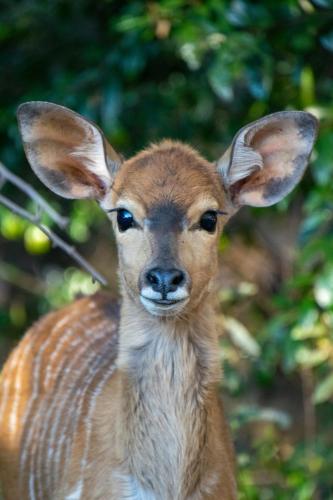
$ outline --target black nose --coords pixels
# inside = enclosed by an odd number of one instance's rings
[[[146,279],[147,281],[154,291],[159,291],[162,295],[165,299],[168,292],[172,292],[177,290],[178,286],[184,284],[185,280],[185,273],[178,269],[167,269],[156,268],[149,270],[146,274]]]

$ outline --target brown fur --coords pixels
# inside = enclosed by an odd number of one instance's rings
[[[117,157],[97,127],[70,111],[49,103],[26,103],[19,111],[21,131],[29,161],[41,179],[56,192],[66,197],[94,196],[111,216],[117,240],[122,301],[119,321],[116,309],[106,297],[99,295],[83,299],[42,319],[26,335],[5,365],[0,387],[0,474],[6,500],[75,500],[234,500],[236,495],[233,449],[218,392],[218,383],[221,377],[218,342],[213,303],[219,236],[226,221],[236,210],[242,197],[266,204],[265,197],[277,200],[298,180],[311,150],[314,134],[314,120],[304,113],[277,113],[243,129],[216,168],[191,148],[175,141],[164,141],[141,152],[118,168]],[[181,269],[186,279],[186,302],[182,295],[169,315],[142,299],[148,270],[161,266],[165,269]],[[136,225],[125,232],[118,230],[114,208],[132,211]],[[205,211],[229,212],[219,217],[216,231],[210,233],[200,228],[200,220]],[[297,145],[290,144],[285,134],[280,134],[283,127]],[[287,159],[285,170],[279,164]]]
[[[153,146],[124,163],[113,184],[111,205],[128,207],[134,211],[137,220],[142,225],[144,219],[150,217],[151,208],[157,203],[172,202],[183,209],[187,217],[189,228],[195,227],[203,213],[209,209],[228,209],[227,200],[217,173],[213,165],[202,158],[191,148],[180,143],[171,141],[163,141],[160,146]],[[219,220],[219,230],[212,235],[202,231],[184,231],[175,234],[167,228],[162,228],[162,232],[170,239],[173,238],[176,249],[175,261],[180,267],[190,270],[191,282],[191,306],[195,307],[209,289],[208,284],[216,274],[217,264],[217,243],[219,234],[228,217],[222,215]],[[121,266],[120,278],[134,299],[138,299],[138,276],[148,268],[156,259],[161,241],[161,235],[148,231],[136,231],[119,234],[116,224],[114,228],[117,235],[119,255]]]
[[[158,499],[236,499],[232,448],[224,420],[217,389],[220,373],[216,330],[210,296],[213,289],[211,283],[217,268],[217,235],[189,229],[175,234],[166,227],[176,247],[176,261],[191,273],[191,303],[180,317],[161,320],[144,311],[138,300],[138,275],[156,259],[158,236],[149,231],[117,232],[120,261],[120,274],[124,299],[119,330],[118,370],[112,373],[96,403],[92,418],[92,431],[87,460],[95,465],[84,472],[82,498],[121,499],[129,477],[133,477],[143,491],[153,490]],[[66,343],[51,364],[48,360],[69,328],[78,336],[91,329],[91,336],[86,348],[91,349],[94,333],[105,316],[105,300],[98,297],[82,300],[56,313],[49,315],[30,330],[5,367],[3,383],[10,377],[10,383],[14,384],[15,376],[10,370],[22,370],[20,378],[27,386],[25,393],[17,393],[20,407],[14,443],[9,432],[2,432],[3,449],[2,460],[5,499],[25,498],[23,493],[18,493],[17,477],[20,473],[24,492],[29,492],[29,475],[35,470],[35,485],[42,498],[65,498],[75,487],[80,475],[80,463],[84,446],[84,421],[92,388],[87,391],[74,438],[70,460],[65,461],[66,447],[57,452],[63,462],[59,470],[46,459],[51,429],[57,428],[53,446],[60,448],[61,432],[69,432],[76,411],[70,406],[58,415],[57,405],[48,416],[46,409],[53,399],[61,401],[62,391],[69,404],[86,372],[76,381],[76,363],[80,366],[79,358],[65,376],[58,368],[64,358],[69,366],[78,344]],[[190,227],[196,225],[202,213],[209,208],[224,208],[224,194],[213,166],[189,148],[177,143],[165,142],[159,147],[155,146],[125,163],[117,177],[112,190],[113,204],[127,198],[141,208],[134,213],[148,218],[152,204],[165,200],[182,206]],[[40,356],[39,385],[45,379],[45,370],[54,373],[54,385],[40,386],[40,393],[25,422],[23,417],[33,390],[31,371],[45,341],[60,321],[66,321]],[[19,466],[19,457],[26,446],[34,457],[33,465]],[[95,349],[97,357],[114,327],[110,321],[109,329],[105,331]],[[8,401],[2,421],[5,426],[13,409],[12,401]],[[72,393],[66,393],[60,377],[67,377],[66,385],[75,384]],[[33,439],[28,444],[27,427],[31,426],[31,418],[34,422]],[[20,353],[29,342],[31,351],[25,362]],[[116,351],[107,351],[110,364],[116,357]],[[38,448],[39,435],[47,442]],[[12,464],[7,463],[10,453],[16,458]],[[73,342],[74,333],[68,339]],[[224,225],[221,218],[219,229]]]

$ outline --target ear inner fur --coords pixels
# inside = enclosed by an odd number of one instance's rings
[[[287,111],[269,115],[241,129],[234,139],[231,149],[227,151],[218,163],[218,169],[232,201],[236,207],[245,204],[256,206],[266,206],[276,203],[290,192],[302,177],[310,155],[317,132],[317,121],[310,113],[296,111]]]
[[[110,187],[121,160],[108,143],[98,127],[78,114],[62,106],[40,101],[23,104],[19,108],[17,114],[21,133],[27,157],[35,173],[49,188],[65,198],[96,198],[100,200],[104,197]]]

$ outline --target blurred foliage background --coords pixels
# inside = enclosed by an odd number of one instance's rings
[[[115,148],[125,156],[129,156],[151,142],[168,136],[187,141],[211,160],[218,158],[241,126],[268,113],[286,109],[302,109],[312,111],[321,121],[320,133],[309,169],[299,188],[285,201],[270,209],[244,209],[231,223],[221,241],[220,303],[221,341],[221,361],[224,367],[223,393],[228,406],[237,448],[241,499],[333,499],[333,174],[333,5],[331,0],[230,1],[216,0],[163,0],[159,1],[81,0],[70,2],[63,0],[2,0],[0,16],[0,60],[2,71],[0,82],[0,160],[12,171],[29,182],[61,212],[71,216],[67,236],[94,265],[109,278],[112,291],[116,293],[116,253],[109,224],[93,203],[67,202],[54,197],[33,177],[24,157],[14,114],[19,103],[29,100],[47,100],[67,106],[98,122]],[[99,287],[61,251],[52,248],[47,239],[35,228],[0,206],[0,357],[2,361],[26,328],[40,315],[71,300],[79,293],[91,293]],[[6,182],[0,191],[33,211],[33,203]]]

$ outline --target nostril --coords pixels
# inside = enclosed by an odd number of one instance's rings
[[[178,269],[171,269],[155,268],[148,271],[145,276],[146,284],[151,287],[155,291],[161,293],[164,298],[170,292],[175,292],[179,286],[185,282],[185,273]]]
[[[154,284],[158,284],[158,282],[159,282],[157,277],[154,272],[149,272],[147,275],[147,279],[149,283]]]
[[[172,285],[177,286],[181,284],[184,280],[184,273],[180,271],[177,271],[171,282]]]

